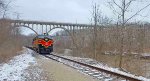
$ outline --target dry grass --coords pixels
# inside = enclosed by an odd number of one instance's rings
[[[140,59],[140,58],[129,55],[125,55],[127,56],[123,56],[123,67],[122,65],[123,70],[129,72],[133,74],[139,75],[142,76],[140,75],[150,78],[149,75],[146,74],[149,73],[149,71],[148,67],[150,67],[150,65],[144,66],[150,62],[150,59]],[[119,55],[108,55],[100,54],[98,55],[97,56],[97,61],[107,64],[107,65],[115,68],[119,68],[118,64],[119,66]]]
[[[150,24],[149,24],[142,25],[134,23],[136,24],[131,24],[127,25],[126,29],[123,29],[122,31],[121,27],[117,27],[113,25],[109,26],[111,27],[99,28],[97,34],[96,51],[96,55],[94,55],[94,43],[92,42],[95,42],[93,38],[93,30],[80,30],[83,32],[81,32],[78,30],[74,31],[76,32],[74,36],[78,39],[75,39],[75,40],[79,48],[80,49],[74,49],[73,41],[70,39],[66,44],[63,38],[55,42],[56,43],[55,46],[59,41],[59,46],[56,46],[57,50],[54,51],[58,52],[56,51],[62,52],[61,48],[62,49],[69,49],[73,50],[73,56],[86,57],[95,59],[99,61],[107,64],[110,66],[119,68],[120,55],[122,54],[126,54],[123,57],[122,68],[134,74],[146,76],[148,70],[150,70],[150,69],[147,69],[147,67],[150,67],[150,63],[149,65],[146,64],[150,62],[150,60],[144,60],[134,56],[133,53],[137,53],[138,55],[136,56],[140,56],[140,54],[145,53],[150,53],[150,40],[149,42],[150,36],[150,30],[149,28]],[[121,37],[121,32],[124,32],[124,39],[123,41],[121,40],[122,36]],[[110,52],[109,55],[105,55],[105,52]],[[69,35],[68,38],[70,38]],[[123,48],[120,47],[123,46]],[[71,33],[73,33],[72,31]]]
[[[6,62],[14,56],[18,54],[17,53],[20,49],[21,51],[21,40],[20,42],[18,37],[17,39],[17,36],[13,30],[14,30],[13,26],[12,28],[8,20],[1,20],[0,23],[0,63],[5,62]]]

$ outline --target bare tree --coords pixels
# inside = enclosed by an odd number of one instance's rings
[[[122,57],[124,50],[124,37],[126,28],[126,24],[132,19],[136,16],[142,11],[148,7],[150,6],[150,4],[148,4],[136,12],[132,15],[130,16],[132,17],[126,18],[126,14],[127,14],[129,9],[132,4],[134,4],[135,1],[139,1],[137,0],[123,0],[119,1],[115,0],[111,0],[111,2],[109,2],[110,7],[113,11],[119,18],[120,23],[118,24],[120,24],[122,28],[121,29],[121,47],[120,54],[119,67],[122,68],[122,59],[123,55]],[[120,10],[115,9],[117,8]]]
[[[10,0],[6,3],[5,4],[3,7],[3,18],[5,18],[7,14],[7,13],[9,10],[10,2],[11,4],[12,0]]]
[[[97,29],[98,17],[99,9],[96,3],[95,4],[93,7],[93,12],[94,26],[94,34],[93,38],[94,42],[93,40],[94,52],[94,58],[96,58],[96,54],[97,52],[96,47],[97,43],[96,45],[97,41]]]
[[[102,36],[103,27],[109,25],[110,24],[112,20],[111,20],[106,16],[102,15],[102,13],[100,9],[100,6],[99,5],[95,3],[96,4],[92,5],[92,16],[91,20],[94,25],[94,28],[92,30],[93,34],[92,35],[93,40],[92,41],[93,43],[94,57],[96,60],[97,54],[98,50],[97,52],[98,49],[100,53],[102,50],[101,50],[103,46],[104,42],[104,39],[102,37],[105,35],[103,34]]]
[[[5,18],[9,10],[11,5],[9,4],[11,4],[13,0],[0,0],[0,13],[2,14],[0,14],[2,18]]]

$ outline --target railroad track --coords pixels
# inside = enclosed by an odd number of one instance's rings
[[[45,56],[45,57],[56,61],[64,64],[73,68],[74,68],[83,73],[94,77],[100,80],[105,81],[144,81],[136,77],[132,77],[128,75],[118,74],[120,73],[110,71],[102,68],[97,67],[84,63],[77,61],[67,58],[57,55],[53,54],[48,54],[43,56]],[[26,47],[28,48],[34,51],[31,47]]]
[[[125,75],[110,71],[97,67],[87,64],[77,61],[70,59],[60,56],[53,54],[49,54],[51,55],[44,55],[45,57],[56,61],[64,64],[73,68],[74,68],[83,73],[91,76],[103,81],[122,81],[120,80],[125,81],[143,81],[135,77],[130,77],[132,76]]]

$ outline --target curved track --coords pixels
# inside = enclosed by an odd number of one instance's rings
[[[120,73],[109,71],[105,69],[97,67],[84,63],[77,61],[67,58],[57,55],[53,54],[48,54],[43,56],[45,56],[45,57],[56,61],[64,64],[71,67],[76,69],[81,72],[83,72],[83,73],[94,77],[98,79],[104,81],[102,80],[111,81],[122,81],[120,80],[125,81],[143,81],[141,80],[140,79],[136,77],[132,77],[128,75],[118,74]],[[30,47],[26,47],[28,48],[32,50],[34,50]]]
[[[56,61],[59,62],[60,62],[66,65],[74,68],[84,73],[94,77],[101,80],[114,81],[126,80],[127,81],[143,81],[137,78],[125,75],[120,74],[115,72],[110,71],[97,67],[87,64],[80,62],[70,59],[60,56],[53,54],[49,54],[51,55],[44,55],[45,57]]]

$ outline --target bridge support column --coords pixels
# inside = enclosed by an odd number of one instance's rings
[[[75,34],[75,26],[73,26],[73,37]]]
[[[32,29],[34,29],[34,24],[32,24]]]
[[[48,31],[47,30],[47,24],[46,27],[46,35]]]
[[[44,33],[43,28],[43,24],[41,25],[42,27],[42,35]]]

